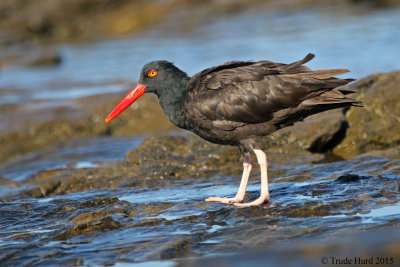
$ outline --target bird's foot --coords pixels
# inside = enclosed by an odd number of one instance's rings
[[[246,207],[260,205],[266,202],[270,199],[269,195],[265,196],[261,196],[257,199],[251,202],[245,203],[234,203],[235,206],[240,207]]]
[[[206,198],[205,201],[210,202],[219,202],[227,204],[231,204],[243,202],[243,201],[244,200],[237,197],[230,198],[224,197],[208,197],[210,198]]]

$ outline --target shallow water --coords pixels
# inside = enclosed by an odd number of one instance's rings
[[[100,164],[112,161],[122,160],[124,156],[128,151],[137,146],[144,140],[140,137],[125,138],[97,137],[79,139],[63,142],[55,146],[48,147],[28,154],[15,160],[0,163],[0,170],[3,175],[9,179],[16,181],[21,181],[38,172],[48,170],[62,168],[89,168],[98,166]]]
[[[205,202],[204,198],[211,196],[235,195],[240,176],[215,176],[210,178],[188,177],[168,183],[159,182],[154,185],[99,189],[41,198],[10,198],[0,204],[0,223],[4,226],[0,232],[1,259],[12,265],[26,264],[33,265],[112,265],[121,266],[125,263],[157,263],[161,259],[166,266],[174,266],[181,263],[179,258],[206,259],[210,257],[224,257],[232,253],[236,255],[244,248],[248,251],[275,246],[292,246],[297,243],[304,247],[318,240],[332,240],[332,236],[342,238],[350,233],[360,233],[400,224],[400,160],[369,156],[360,156],[352,160],[320,164],[286,165],[274,164],[271,173],[282,173],[281,177],[270,177],[271,201],[263,206],[240,208],[222,204]],[[248,189],[248,199],[256,198],[259,190],[258,172],[254,171]],[[54,149],[52,157],[56,163],[65,156],[63,150]],[[104,138],[92,141],[114,145],[122,141]],[[80,155],[80,159],[89,162],[98,158],[88,154]],[[300,173],[308,173],[308,181],[297,181]],[[382,238],[391,238],[393,232],[383,232]]]

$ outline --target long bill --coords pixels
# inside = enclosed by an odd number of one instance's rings
[[[140,97],[144,94],[145,88],[148,86],[138,83],[120,102],[113,110],[104,121],[107,123],[109,122],[121,113],[127,108]]]

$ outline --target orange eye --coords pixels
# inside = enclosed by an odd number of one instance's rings
[[[151,70],[150,72],[149,70],[148,77],[155,77],[157,75],[157,71],[155,70]]]

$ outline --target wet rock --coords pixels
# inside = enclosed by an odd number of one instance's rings
[[[58,235],[53,239],[58,240],[65,240],[73,237],[73,236],[85,234],[91,234],[95,231],[106,231],[120,228],[122,226],[121,223],[114,219],[110,216],[106,216],[101,218],[100,218],[83,223],[77,225],[70,229],[69,229]]]
[[[74,192],[82,191],[105,188],[114,188],[122,178],[122,172],[119,172],[116,176],[115,171],[117,170],[110,168],[101,168],[97,169],[63,169],[57,176],[47,175],[48,171],[43,171],[31,178],[26,180],[27,183],[39,186],[28,190],[25,193],[33,197],[46,197],[66,194]],[[46,177],[43,179],[38,179],[37,177]]]
[[[30,191],[30,196],[38,198],[48,196],[50,195],[57,190],[57,188],[61,185],[61,181],[52,179],[51,181],[47,182],[40,186],[31,190]]]
[[[220,146],[203,141],[199,137],[192,135],[186,135],[184,136],[167,136],[156,138],[150,138],[144,141],[138,148],[131,151],[127,154],[123,165],[130,168],[139,168],[141,173],[147,177],[152,177],[182,179],[189,177],[208,177],[216,174],[220,171],[226,171],[232,173],[239,173],[241,168],[241,153],[235,148],[224,146]]]
[[[336,182],[341,183],[346,183],[357,182],[361,179],[367,179],[371,177],[362,176],[354,174],[346,174],[341,176],[336,179]]]
[[[159,259],[164,260],[177,258],[181,258],[188,255],[190,243],[188,240],[184,239],[177,239],[179,240],[174,240],[161,245],[161,246],[158,250],[158,251],[154,252],[150,255],[147,255],[147,258],[152,259]]]
[[[362,101],[364,106],[363,108],[352,107],[346,114],[346,118],[349,124],[344,140],[334,149],[334,153],[347,159],[366,152],[370,151],[387,149],[399,146],[400,140],[400,71],[387,74],[375,74],[350,85],[349,88],[357,91],[357,99]]]
[[[78,235],[93,235],[100,231],[108,231],[118,229],[124,227],[124,222],[127,217],[136,215],[135,209],[133,207],[130,203],[118,201],[118,198],[112,197],[103,197],[96,197],[92,200],[87,200],[80,203],[77,201],[70,200],[58,202],[60,206],[56,208],[57,212],[64,215],[63,217],[69,216],[68,223],[65,228],[52,234],[51,240],[65,240]]]

